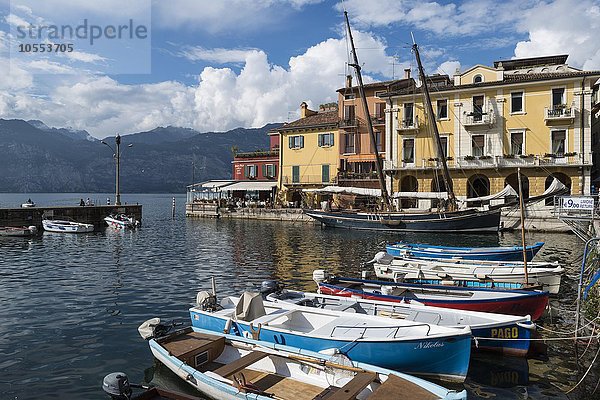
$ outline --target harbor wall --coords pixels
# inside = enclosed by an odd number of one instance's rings
[[[0,226],[29,226],[33,225],[40,229],[42,228],[42,217],[53,219],[72,219],[78,222],[94,224],[97,227],[105,225],[104,218],[110,214],[119,213],[123,213],[132,216],[137,220],[142,221],[142,205],[134,204],[136,205],[123,205],[119,206],[111,205],[85,206],[58,206],[38,207],[16,208],[0,208]]]
[[[192,205],[186,204],[186,216],[194,218],[220,218],[243,219],[268,220],[273,221],[286,221],[303,223],[318,224],[315,220],[303,213],[301,209],[289,208],[274,209],[268,208],[255,208],[249,207],[230,210],[220,207],[200,206],[197,204]]]

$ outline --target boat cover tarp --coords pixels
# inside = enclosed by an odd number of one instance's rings
[[[394,192],[392,197],[397,198],[408,198],[431,199],[447,199],[449,195],[445,192]],[[517,192],[511,187],[513,186],[507,184],[505,188],[501,191],[497,193],[486,196],[479,197],[475,198],[469,198],[464,201],[470,202],[473,201],[484,201],[507,197],[508,196],[518,196]]]
[[[381,190],[379,189],[365,188],[351,187],[331,186],[327,186],[321,189],[303,189],[304,192],[320,193],[339,194],[348,194],[370,196],[377,197],[381,197]]]
[[[237,304],[235,312],[236,319],[247,321],[251,321],[262,316],[266,314],[261,294],[259,293],[245,291],[240,298]]]
[[[478,197],[474,198],[470,198],[466,199],[467,202],[480,201],[485,201],[502,198],[510,196],[513,196],[518,197],[518,194],[513,187],[509,184],[507,184],[504,189],[497,193],[485,196]]]
[[[554,178],[551,184],[541,195],[537,196],[531,197],[525,200],[525,202],[530,203],[539,201],[555,195],[563,194],[567,192],[568,188],[556,178]]]

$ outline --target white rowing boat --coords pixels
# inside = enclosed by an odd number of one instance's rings
[[[94,229],[94,225],[92,224],[81,223],[73,221],[65,220],[48,220],[44,219],[46,220],[42,220],[42,224],[45,231],[51,232],[62,233],[83,233],[92,232]]]

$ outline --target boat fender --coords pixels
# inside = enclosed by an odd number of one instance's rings
[[[516,325],[522,328],[530,330],[536,330],[537,326],[536,324],[531,321],[527,322],[517,322]]]
[[[338,348],[327,348],[329,349],[324,349],[319,351],[318,353],[329,356],[333,356],[341,353],[340,349]]]
[[[223,331],[223,333],[228,334],[229,334],[231,327],[232,323],[232,319],[230,318],[228,318],[225,324]]]
[[[480,280],[484,280],[489,279],[488,275],[484,274],[476,274],[476,278]]]

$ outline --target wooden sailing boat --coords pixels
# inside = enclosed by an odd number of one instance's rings
[[[435,120],[425,76],[416,43],[413,46],[419,69],[420,78],[422,82],[423,93],[427,107],[429,120],[433,128],[437,143],[438,157],[442,160],[444,181],[448,194],[448,203],[446,210],[438,212],[405,213],[391,211],[391,205],[383,174],[381,157],[377,149],[375,135],[373,129],[362,80],[361,69],[357,56],[349,23],[347,12],[344,12],[353,58],[351,66],[355,69],[357,78],[360,98],[366,113],[367,125],[374,150],[376,160],[375,164],[380,185],[384,212],[366,212],[306,210],[306,214],[329,227],[370,230],[385,230],[419,232],[471,232],[498,231],[500,222],[500,210],[481,211],[474,209],[458,210],[455,194],[452,189],[452,181],[447,166],[446,159],[441,149],[441,141]]]

